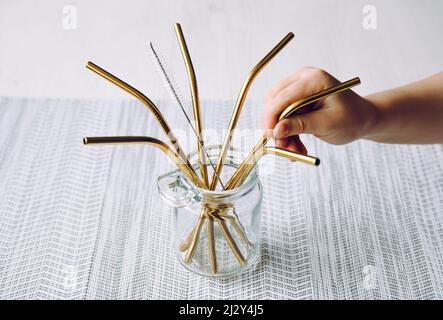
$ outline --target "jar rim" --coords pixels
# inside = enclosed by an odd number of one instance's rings
[[[210,190],[202,188],[197,186],[188,179],[185,175],[180,172],[179,173],[184,179],[189,186],[195,190],[204,197],[217,198],[222,198],[224,199],[232,197],[236,197],[241,196],[247,193],[256,186],[259,181],[259,171],[258,166],[256,163],[253,168],[243,183],[239,186],[235,188],[227,190]],[[228,164],[237,168],[241,164],[242,160],[238,157],[233,157],[231,152],[236,152],[240,154],[245,159],[245,152],[238,148],[230,147],[226,158],[237,160],[236,162]],[[221,150],[222,145],[209,145],[204,147],[213,161],[212,156],[216,157],[216,161],[218,159],[219,153],[212,155],[211,151],[217,150]],[[198,157],[198,152],[194,151],[188,155],[188,159],[192,159],[192,157]],[[193,166],[195,170],[199,170],[199,164],[196,160],[196,162]],[[211,164],[207,164],[207,166],[211,167]],[[227,165],[226,160],[224,165]]]

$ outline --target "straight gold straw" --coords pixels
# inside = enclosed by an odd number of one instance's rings
[[[183,162],[175,151],[162,141],[151,137],[137,136],[112,136],[108,137],[87,137],[83,138],[83,142],[85,145],[96,144],[146,144],[154,146],[158,148],[165,153],[190,180],[198,186],[202,187],[202,184],[199,178],[196,174],[194,170]]]
[[[217,163],[215,172],[212,177],[210,186],[210,190],[214,190],[217,182],[217,175],[220,175],[221,173],[225,158],[229,148],[232,138],[234,128],[235,129],[246,98],[246,96],[254,80],[259,73],[289,42],[294,36],[294,35],[291,31],[251,70],[242,87],[235,106],[227,131]]]
[[[86,63],[86,67],[129,93],[142,102],[152,113],[164,132],[167,136],[171,143],[174,149],[183,163],[184,163],[194,171],[192,166],[186,156],[176,137],[159,110],[151,100],[138,90],[118,78],[90,61]]]

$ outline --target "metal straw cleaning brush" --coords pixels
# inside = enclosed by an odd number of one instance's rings
[[[186,119],[196,139],[197,149],[194,153],[189,154],[185,152],[161,112],[153,102],[141,92],[92,62],[87,62],[86,67],[129,93],[142,102],[152,113],[169,140],[169,144],[151,137],[135,136],[105,137],[85,137],[83,141],[85,145],[94,144],[145,144],[159,148],[176,164],[177,170],[160,176],[157,181],[159,193],[174,209],[174,244],[178,260],[187,268],[204,276],[230,276],[243,271],[253,264],[259,253],[260,239],[260,224],[262,189],[256,164],[263,155],[271,154],[283,157],[302,164],[319,165],[320,160],[315,157],[267,146],[268,138],[264,135],[249,153],[245,154],[231,145],[233,135],[249,90],[255,78],[260,72],[294,37],[294,33],[288,33],[248,74],[239,93],[222,146],[206,146],[204,142],[199,93],[195,71],[181,26],[177,23],[174,27],[187,72],[192,103],[193,119],[189,116],[179,92],[161,56],[150,42],[149,47],[151,56],[167,89]],[[312,111],[310,107],[316,102],[328,96],[347,90],[360,83],[359,77],[348,81],[294,102],[285,109],[279,120],[301,113]],[[231,177],[224,182],[221,177],[222,169],[225,177]],[[219,183],[221,188],[217,189]]]

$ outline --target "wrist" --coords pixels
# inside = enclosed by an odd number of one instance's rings
[[[365,98],[367,105],[367,109],[368,111],[363,133],[362,139],[371,140],[377,141],[383,134],[382,130],[383,126],[382,124],[384,116],[383,113],[383,108],[381,107],[377,98],[374,94]]]

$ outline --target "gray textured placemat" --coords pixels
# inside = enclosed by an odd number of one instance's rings
[[[107,135],[150,135],[165,139],[152,117],[137,101],[100,101],[0,98],[0,299],[83,299],[153,299],[217,299],[402,298],[443,298],[443,147],[383,145],[367,142],[359,142],[340,147],[330,146],[311,137],[304,137],[311,152],[322,159],[321,167],[313,168],[279,159],[263,159],[260,166],[266,168],[272,160],[277,170],[274,174],[261,176],[264,188],[262,227],[263,240],[260,262],[247,274],[224,280],[203,278],[187,272],[175,261],[171,238],[171,209],[161,201],[156,189],[156,177],[174,168],[159,151],[145,146],[88,147],[82,145],[82,136]],[[232,102],[209,101],[204,104],[205,123],[218,128],[226,127],[232,110]],[[166,102],[159,104],[173,127],[185,129],[186,125],[176,107]],[[259,106],[247,105],[241,117],[240,128],[259,127],[259,112],[247,112],[252,108],[259,111]]]

